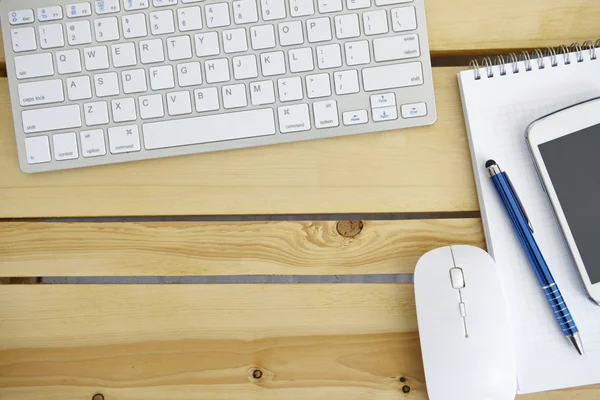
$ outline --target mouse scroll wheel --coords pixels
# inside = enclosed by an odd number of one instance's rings
[[[461,268],[456,268],[456,267],[450,269],[450,275],[452,287],[455,289],[461,289],[465,287],[465,284],[463,272]]]

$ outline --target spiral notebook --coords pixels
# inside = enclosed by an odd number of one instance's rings
[[[600,96],[600,40],[595,45],[587,41],[584,46],[574,45],[570,48],[550,49],[544,54],[538,50],[533,54],[485,59],[482,66],[472,63],[473,69],[459,73],[458,77],[488,249],[497,262],[502,279],[512,323],[517,363],[519,394],[600,383],[600,308],[587,299],[550,204],[539,181],[525,141],[525,130],[529,123],[549,113],[579,102]],[[487,159],[495,159],[502,168],[508,171],[535,229],[535,235],[558,285],[579,328],[586,355],[580,356],[562,333],[509,221],[484,167]]]

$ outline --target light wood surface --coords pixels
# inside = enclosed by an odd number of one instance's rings
[[[444,212],[477,210],[478,206],[456,77],[459,68],[438,68],[434,72],[438,121],[434,126],[349,137],[139,162],[38,174],[23,174],[18,167],[5,78],[0,79],[0,120],[6,121],[0,129],[0,217],[118,216],[141,215],[269,214],[423,212]]]
[[[8,222],[0,223],[0,276],[52,276],[233,275],[328,275],[412,273],[419,256],[432,249],[456,243],[470,244],[484,248],[483,232],[480,219],[451,220],[393,221],[363,221],[362,230],[343,230],[347,223],[341,223],[338,234],[338,223],[334,221],[233,222],[228,223],[206,222],[100,223],[54,223]]]
[[[38,400],[91,399],[93,394],[102,393],[110,400],[254,399],[259,400],[292,399],[426,399],[412,284],[317,284],[305,285],[0,285],[0,344],[0,400]],[[519,397],[531,400],[596,400],[599,393],[597,387]],[[264,373],[259,380],[252,377],[256,369]],[[408,395],[401,392],[404,385],[410,388]]]
[[[597,22],[600,18],[600,3],[596,0],[487,0],[483,1],[461,0],[425,0],[430,47],[433,55],[495,52],[507,49],[529,49],[538,47],[557,46],[564,44],[568,45],[574,41],[590,40],[599,37]],[[4,53],[0,36],[0,63],[4,61]]]

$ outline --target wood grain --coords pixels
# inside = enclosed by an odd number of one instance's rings
[[[454,0],[450,3],[446,0],[425,0],[427,22],[432,55],[494,53],[507,49],[528,49],[538,47],[557,46],[600,37],[597,22],[600,18],[600,3],[595,0],[519,0],[488,0],[484,1]],[[0,37],[0,64],[5,61]]]
[[[0,400],[88,400],[96,393],[103,393],[107,400],[137,400],[244,399],[269,400],[342,399],[427,400],[418,336],[412,284],[315,284],[301,285],[0,285]],[[600,394],[600,385],[565,391],[518,397],[525,400],[596,400]],[[255,370],[263,372],[260,380],[252,377]],[[408,395],[401,391],[404,385],[410,388]]]
[[[346,237],[339,234],[334,221],[233,222],[229,223],[194,222],[112,223],[60,223],[0,222],[0,276],[59,276],[232,275],[328,275],[412,273],[419,257],[431,249],[456,243],[461,243],[484,247],[483,230],[479,219],[449,220],[398,221],[364,221],[362,229],[356,236]]]
[[[116,216],[139,215],[272,214],[354,213],[385,212],[444,212],[477,210],[478,206],[456,77],[456,67],[434,70],[439,122],[430,127],[233,151],[29,175],[22,173],[18,167],[6,85],[6,79],[0,79],[0,119],[6,122],[0,128],[0,217]]]

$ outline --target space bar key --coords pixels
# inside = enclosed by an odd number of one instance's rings
[[[269,135],[275,134],[274,114],[272,109],[262,109],[238,112],[173,120],[163,121],[152,123],[146,123],[142,125],[145,148],[149,150],[155,149],[189,145]]]

